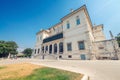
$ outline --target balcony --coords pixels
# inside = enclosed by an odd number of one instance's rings
[[[43,42],[44,43],[45,43],[59,39],[63,38],[63,33],[59,33],[59,34],[54,35],[44,39]]]

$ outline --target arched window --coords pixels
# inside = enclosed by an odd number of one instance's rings
[[[36,48],[35,50],[35,55],[36,53]]]
[[[44,45],[42,48],[42,52],[44,53]]]
[[[58,53],[57,52],[57,44],[55,42],[54,47],[54,54]]]
[[[63,52],[63,42],[60,42],[59,45],[59,53],[62,54]]]
[[[38,51],[38,55],[40,51],[40,50],[39,48]]]
[[[46,51],[48,51],[48,46],[46,46]]]
[[[53,53],[52,52],[52,45],[50,45],[49,48],[49,54]]]

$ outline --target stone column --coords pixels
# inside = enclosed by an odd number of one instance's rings
[[[59,43],[57,43],[57,54],[59,54]]]
[[[44,55],[45,53],[45,45],[44,47]]]
[[[52,54],[54,54],[54,44],[52,44]]]
[[[49,54],[49,46],[48,44],[48,49],[47,54]]]

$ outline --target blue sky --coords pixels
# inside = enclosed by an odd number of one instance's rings
[[[46,29],[59,22],[62,17],[69,13],[70,13],[70,9],[74,9],[74,10],[80,7],[85,4],[86,5],[90,16],[92,21],[92,23],[97,25],[100,24],[104,24],[104,32],[108,40],[110,38],[109,34],[109,30],[111,30],[115,36],[116,35],[120,32],[119,22],[120,24],[120,0],[0,0],[0,40],[12,41],[16,41],[20,48],[25,48],[29,47],[33,48],[35,44],[36,40],[36,32],[37,32],[41,29]]]

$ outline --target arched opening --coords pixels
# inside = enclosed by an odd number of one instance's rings
[[[38,51],[38,55],[40,51],[40,50],[39,48]]]
[[[42,48],[42,52],[44,53],[44,45]]]
[[[54,54],[58,53],[57,52],[57,44],[55,42],[54,47]]]
[[[63,52],[63,42],[60,42],[59,45],[59,53],[62,54]]]
[[[53,53],[52,52],[52,45],[50,45],[49,48],[49,54]]]

